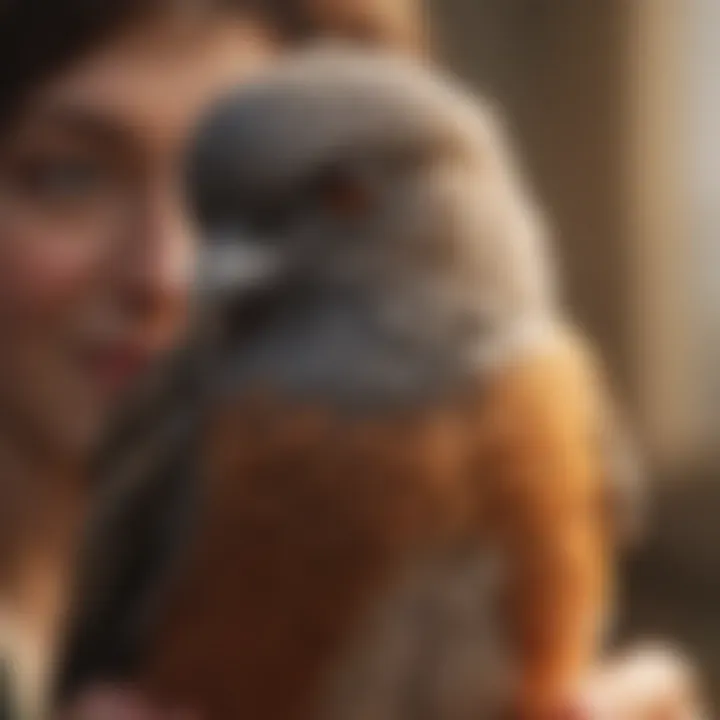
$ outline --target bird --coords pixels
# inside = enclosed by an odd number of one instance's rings
[[[151,698],[197,709],[203,718],[456,720],[509,717],[542,720],[556,718],[604,644],[614,605],[616,555],[641,524],[642,480],[634,445],[599,353],[564,306],[546,216],[528,181],[500,111],[449,73],[379,50],[329,43],[298,50],[212,106],[187,153],[187,197],[202,244],[195,293],[195,330],[183,347],[147,378],[98,456],[96,494],[57,668],[56,705],[62,707],[92,682],[131,682]]]

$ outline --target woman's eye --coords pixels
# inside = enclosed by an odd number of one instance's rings
[[[17,176],[20,188],[24,192],[37,198],[53,201],[69,201],[81,199],[93,194],[101,187],[103,180],[103,172],[94,162],[70,159],[29,162],[19,168]]]

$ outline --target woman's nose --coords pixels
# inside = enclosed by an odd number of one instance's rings
[[[166,188],[158,188],[139,200],[126,227],[124,240],[116,258],[122,301],[126,311],[136,319],[160,323],[185,310],[194,269],[196,244],[180,192],[173,192]]]

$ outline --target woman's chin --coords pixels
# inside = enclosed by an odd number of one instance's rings
[[[44,412],[36,424],[38,431],[35,435],[37,444],[36,452],[56,462],[72,465],[83,465],[92,455],[98,446],[111,416],[111,407],[109,403],[81,401],[76,397],[74,401],[62,403],[59,407],[46,406]]]

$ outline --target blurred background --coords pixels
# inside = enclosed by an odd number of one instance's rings
[[[437,0],[433,9],[440,54],[455,70],[503,105],[535,184],[552,215],[570,308],[599,344],[640,431],[649,464],[655,496],[648,544],[628,563],[622,629],[627,635],[660,634],[677,639],[704,664],[711,686],[720,688],[720,400],[720,132],[720,2],[711,0]]]

